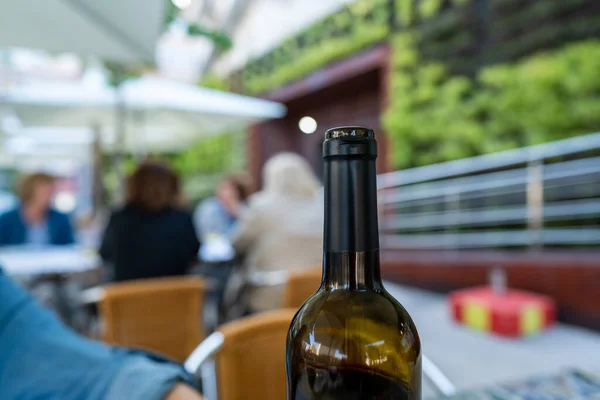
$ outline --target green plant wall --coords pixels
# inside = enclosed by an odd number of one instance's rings
[[[591,0],[358,0],[284,41],[273,51],[249,63],[230,80],[207,76],[201,85],[225,90],[232,89],[250,94],[260,94],[293,82],[338,60],[346,58],[376,43],[387,42],[392,50],[393,69],[389,105],[382,117],[392,148],[390,152],[396,169],[439,162],[559,139],[600,129],[599,89],[600,73],[600,46],[597,40],[587,40],[600,34],[600,17],[588,11],[597,5]]]
[[[224,91],[230,91],[230,86],[228,80],[214,75],[210,74],[203,77],[199,83],[200,86],[212,89]]]
[[[391,102],[383,117],[383,122],[391,143],[394,168],[405,168],[445,161],[555,140],[592,132],[600,128],[600,40],[589,40],[564,46],[557,50],[535,54],[514,63],[496,65],[482,69],[475,78],[450,75],[443,64],[423,61],[416,49],[414,36],[406,32],[392,39],[393,66]]]
[[[177,172],[183,176],[187,176],[201,174],[217,174],[232,168],[234,160],[234,139],[235,135],[232,133],[225,133],[220,135],[203,138],[188,148],[173,157],[172,163]]]
[[[346,57],[360,50],[385,39],[391,31],[390,26],[390,12],[387,0],[358,0],[358,1],[314,24],[297,35],[285,41],[273,51],[257,60],[250,61],[242,73],[242,91],[251,94],[262,93],[281,86],[335,61]]]

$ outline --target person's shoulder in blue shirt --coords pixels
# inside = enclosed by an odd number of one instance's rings
[[[126,400],[163,400],[179,382],[191,381],[181,366],[140,353],[111,347],[82,337],[65,326],[50,311],[43,308],[28,294],[3,273],[0,267],[0,384],[2,400],[25,399],[98,400],[103,399]]]
[[[51,244],[58,245],[67,245],[75,243],[73,228],[69,216],[65,214],[52,209],[50,209],[48,213],[48,224],[51,240]]]
[[[19,207],[0,215],[0,246],[12,246],[25,244],[27,240],[27,225],[22,216],[21,208]],[[47,213],[46,225],[48,229],[49,245],[69,245],[75,243],[73,228],[68,216],[53,209],[49,209]]]
[[[218,234],[227,237],[230,235],[236,222],[236,218],[228,213],[218,197],[211,197],[204,200],[198,204],[194,212],[194,222],[197,232],[199,238],[203,238],[209,234]]]

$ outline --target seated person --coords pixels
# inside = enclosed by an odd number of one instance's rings
[[[23,177],[18,192],[21,201],[18,207],[0,216],[0,246],[12,246],[28,244],[37,245],[69,245],[74,243],[73,229],[67,216],[51,208],[51,203],[54,193],[55,178],[50,175],[42,173],[36,173]]]
[[[231,245],[230,236],[235,230],[238,216],[243,208],[251,191],[250,178],[245,174],[233,174],[223,177],[217,187],[215,197],[207,198],[198,204],[194,213],[194,221],[198,237],[202,243],[199,255],[203,262],[214,263],[231,261],[235,256],[235,251]]]
[[[122,281],[149,278],[184,275],[198,256],[199,244],[190,214],[179,207],[181,197],[179,179],[169,166],[155,161],[148,161],[139,165],[127,182],[126,204],[123,208],[113,213],[104,234],[99,254],[105,262],[113,265],[113,281]]]
[[[216,235],[229,238],[235,229],[238,217],[241,211],[244,207],[251,192],[250,178],[243,174],[233,174],[222,178],[217,187],[216,192],[216,196],[208,198],[198,204],[194,213],[194,221],[198,236],[202,240],[211,235]]]
[[[239,225],[233,240],[233,246],[239,254],[245,254],[245,264],[247,268],[248,279],[252,285],[252,276],[277,272],[283,272],[299,268],[308,268],[321,264],[324,213],[322,195],[320,191],[320,184],[306,160],[294,153],[281,153],[272,157],[263,167],[263,190],[252,196],[248,206],[241,215]],[[283,285],[275,285],[268,287],[252,287],[248,294],[248,307],[250,312],[266,311],[280,307],[283,294]]]
[[[200,394],[187,383],[192,380],[181,367],[168,361],[139,352],[110,347],[80,336],[65,326],[48,310],[37,304],[35,300],[6,276],[0,267],[0,380],[1,396],[2,400],[24,399],[99,400],[201,400]]]

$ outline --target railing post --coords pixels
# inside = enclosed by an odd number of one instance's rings
[[[460,247],[460,236],[455,232],[455,228],[460,227],[459,220],[460,222],[460,192],[459,188],[453,187],[447,190],[444,197],[445,224],[446,246],[449,248],[454,250]]]
[[[531,239],[530,244],[532,248],[539,248],[543,247],[543,229],[544,225],[543,216],[544,191],[543,166],[543,160],[538,159],[529,161],[527,167],[527,186],[526,190],[527,196],[527,225]]]

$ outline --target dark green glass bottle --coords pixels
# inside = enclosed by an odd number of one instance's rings
[[[324,168],[325,212],[323,278],[319,290],[305,302],[296,315],[290,327],[287,342],[287,376],[288,400],[400,400],[421,398],[421,351],[418,333],[408,313],[383,287],[380,272],[375,159],[377,155],[377,145],[373,130],[359,127],[332,128],[326,132],[323,146]]]

